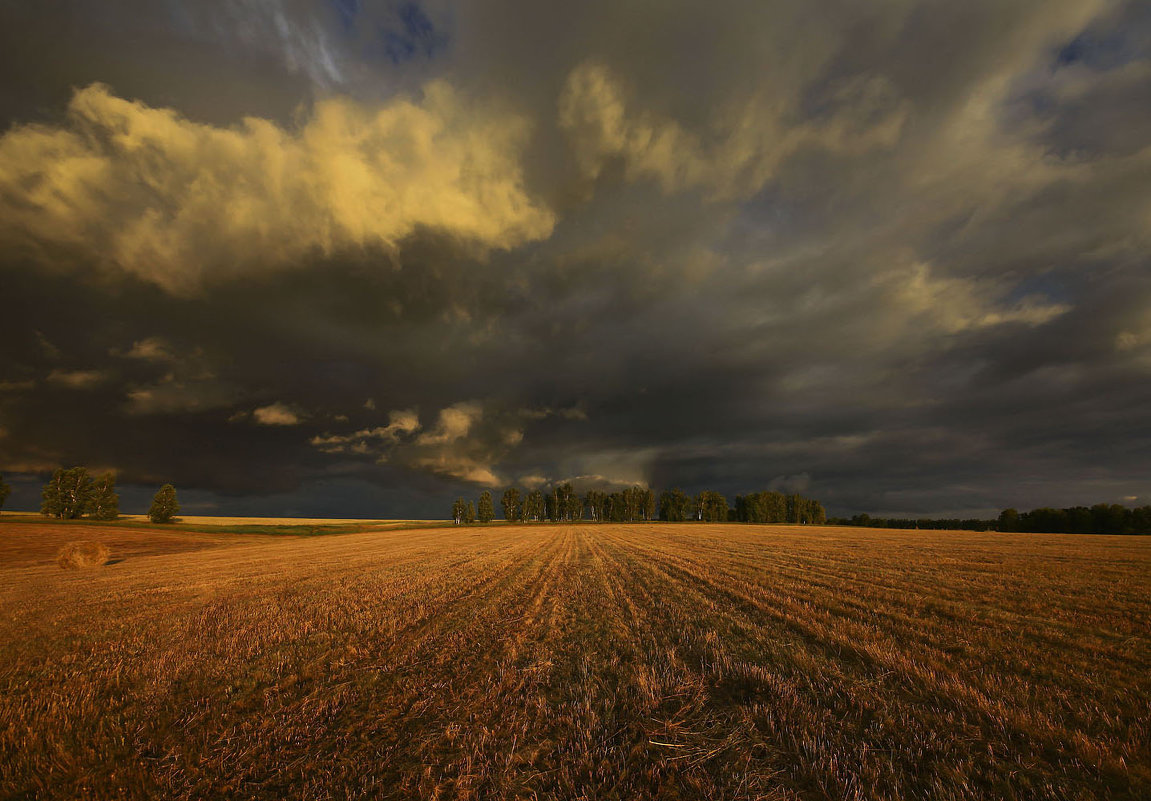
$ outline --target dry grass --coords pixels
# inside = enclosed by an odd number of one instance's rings
[[[373,528],[413,523],[427,522],[407,519],[370,519],[348,518],[285,518],[263,517],[238,517],[186,515],[180,514],[177,519],[182,523],[206,526],[271,526],[282,525],[298,526],[302,525],[321,526],[369,525]],[[146,514],[120,516],[122,520],[137,522],[151,522]]]
[[[398,531],[255,542],[136,556],[83,576],[5,553],[8,528],[1,527],[0,578],[0,797],[103,798],[345,798],[1070,799],[1151,797],[1151,541],[1143,538],[1001,535],[739,526],[605,525]]]
[[[110,551],[104,544],[91,541],[79,541],[67,544],[58,551],[56,561],[60,568],[72,570],[101,567],[108,563],[110,556]]]

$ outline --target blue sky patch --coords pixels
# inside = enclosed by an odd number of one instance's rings
[[[389,25],[381,29],[381,37],[384,51],[394,64],[399,64],[420,56],[431,58],[446,46],[448,39],[447,35],[437,30],[425,12],[416,3],[405,3],[398,8],[395,20],[396,25]]]
[[[330,0],[338,15],[345,31],[350,32],[355,28],[356,22],[361,10],[361,5],[360,0]]]
[[[1133,61],[1143,60],[1151,57],[1151,5],[1144,2],[1133,2],[1126,5],[1118,14],[1107,18],[1105,23],[1095,25],[1081,32],[1058,50],[1054,62],[1057,68],[1075,65],[1080,65],[1099,70],[1109,70],[1118,68]]]

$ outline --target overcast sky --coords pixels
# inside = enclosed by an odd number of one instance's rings
[[[7,508],[35,509],[44,474],[62,464],[118,471],[126,511],[141,511],[159,483],[175,482],[187,513],[445,517],[455,495],[573,480],[579,489],[637,484],[739,493],[771,488],[805,492],[837,514],[991,514],[1006,506],[1151,502],[1151,5],[1093,0],[630,2],[180,0],[0,2],[0,471],[16,490]]]

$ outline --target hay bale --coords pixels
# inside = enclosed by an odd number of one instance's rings
[[[57,563],[63,569],[82,569],[104,566],[109,560],[110,553],[108,548],[101,543],[90,541],[78,541],[67,544],[57,553]]]

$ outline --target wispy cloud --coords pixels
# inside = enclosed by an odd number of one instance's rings
[[[54,370],[47,376],[46,381],[50,384],[77,390],[88,389],[103,383],[108,377],[104,372],[97,370],[75,370],[71,371],[61,370]]]

